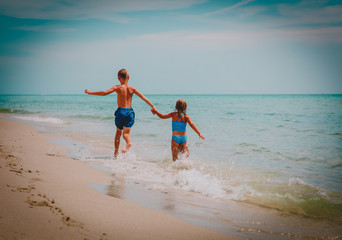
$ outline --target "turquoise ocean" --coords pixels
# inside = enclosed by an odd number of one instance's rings
[[[127,154],[120,154],[117,159],[113,159],[113,138],[116,131],[113,114],[116,109],[116,94],[103,97],[86,95],[0,95],[0,112],[8,115],[12,119],[28,122],[39,130],[61,138],[56,142],[69,148],[70,157],[105,168],[115,176],[136,183],[144,183],[144,187],[150,190],[162,192],[170,191],[185,195],[194,194],[214,202],[231,201],[271,211],[276,211],[278,215],[293,216],[314,221],[323,221],[334,229],[342,225],[342,95],[146,95],[161,113],[173,112],[176,101],[181,97],[189,103],[187,113],[205,137],[203,142],[188,125],[188,145],[190,149],[190,157],[173,163],[171,156],[171,119],[163,120],[151,114],[149,105],[135,96],[132,103],[136,116],[136,120],[131,132],[133,146]],[[253,236],[235,234],[241,237],[263,239],[255,232]],[[334,233],[325,239],[337,239]],[[125,142],[121,139],[121,149]]]

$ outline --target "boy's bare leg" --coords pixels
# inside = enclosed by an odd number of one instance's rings
[[[122,133],[122,129],[121,131],[118,127],[117,129],[114,141],[115,150],[114,153],[114,157],[117,157],[119,152],[118,152],[119,150],[120,140]]]
[[[173,140],[171,140],[171,148],[173,161],[174,161],[178,160],[179,148],[179,144],[177,143]]]
[[[128,151],[132,144],[131,143],[131,139],[129,135],[130,131],[131,128],[124,127],[123,130],[123,137],[126,142],[126,147],[122,149],[122,152],[125,153]]]

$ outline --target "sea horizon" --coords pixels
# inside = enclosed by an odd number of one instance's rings
[[[200,95],[209,96],[240,96],[238,95],[245,96],[274,96],[278,95],[285,96],[321,96],[319,95],[326,96],[337,96],[342,95],[342,93],[143,93],[144,95],[149,96],[178,96],[182,95],[187,96],[202,96]],[[65,96],[78,95],[82,96],[87,94],[83,93],[0,93],[0,96]],[[102,97],[104,96],[99,96]]]

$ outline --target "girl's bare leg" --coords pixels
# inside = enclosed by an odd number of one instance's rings
[[[186,145],[186,141],[183,145],[182,143],[182,152],[183,154],[186,153],[186,158],[188,158],[190,154],[188,146]]]
[[[115,149],[114,153],[114,157],[117,157],[118,156],[118,152],[120,143],[120,139],[122,134],[122,129],[121,131],[118,127],[117,129],[114,141],[114,145]]]
[[[131,128],[124,127],[123,130],[123,137],[126,142],[126,144],[125,148],[122,149],[122,152],[125,153],[128,151],[132,144],[131,143],[131,139],[129,135],[130,131]]]
[[[173,140],[171,140],[171,145],[172,157],[173,161],[174,161],[178,160],[179,148],[179,144],[177,143]]]

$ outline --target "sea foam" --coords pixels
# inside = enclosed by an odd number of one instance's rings
[[[27,121],[40,122],[56,124],[66,124],[67,122],[57,118],[51,117],[33,116],[14,116],[14,118]]]

